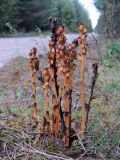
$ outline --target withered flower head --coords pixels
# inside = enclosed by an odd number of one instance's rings
[[[60,26],[58,29],[57,33],[60,34],[62,34],[64,31],[64,26]]]
[[[52,39],[49,43],[50,48],[51,46],[55,46],[55,43]]]
[[[34,54],[35,57],[37,50],[35,47],[31,50],[32,54]]]
[[[83,32],[85,27],[84,24],[80,24],[79,27],[80,32]]]

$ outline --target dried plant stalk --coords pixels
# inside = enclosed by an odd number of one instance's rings
[[[66,127],[65,132],[65,147],[70,147],[70,138],[71,124],[71,91],[72,93],[71,87],[69,83],[72,83],[69,81],[71,81],[70,77],[65,76],[65,87],[66,85],[65,90],[65,123]]]
[[[43,118],[40,128],[40,135],[43,136],[45,132],[45,128],[47,123],[46,121],[46,117],[44,115]]]
[[[82,116],[80,133],[82,138],[84,137],[87,118],[86,113],[85,99],[84,88],[84,71],[86,59],[87,49],[86,39],[87,37],[87,31],[86,27],[82,24],[79,28],[81,33],[80,37],[72,42],[69,46],[65,46],[66,38],[63,33],[64,31],[64,27],[62,26],[57,29],[56,28],[56,20],[51,18],[50,17],[52,35],[49,44],[50,50],[48,58],[49,58],[49,67],[44,69],[43,73],[44,81],[44,85],[43,87],[45,92],[46,110],[46,114],[43,118],[43,120],[42,125],[40,129],[42,134],[44,134],[46,125],[47,127],[47,131],[49,136],[51,133],[50,120],[50,116],[49,109],[50,111],[49,102],[49,93],[48,95],[49,88],[52,93],[52,104],[53,108],[52,117],[52,131],[53,135],[56,139],[60,137],[60,119],[61,117],[62,135],[64,136],[65,140],[65,147],[70,147],[72,142],[71,141],[72,132],[71,125],[71,119],[72,97],[72,87],[74,71],[76,67],[75,63],[74,65],[74,61],[76,58],[76,53],[74,49],[79,45],[81,49],[80,62],[80,95],[82,106]],[[63,116],[62,108],[61,105],[61,101],[64,94],[64,101],[65,115]],[[33,74],[32,79],[33,83],[33,87],[34,89],[35,81],[35,77]],[[33,89],[35,96],[37,92]],[[35,103],[36,102],[34,97],[33,99]]]
[[[36,73],[38,69],[39,71],[39,61],[36,55],[37,50],[35,49],[37,48],[33,48],[30,53],[29,56],[29,66],[31,73],[31,77],[32,87],[32,91],[33,93],[32,97],[34,108],[34,126],[37,126],[37,119],[38,111],[36,99]]]
[[[61,116],[61,124],[62,132],[64,135],[65,129],[65,123],[62,111],[61,102],[62,98],[63,86],[62,78],[63,66],[63,60],[65,52],[65,45],[66,39],[63,33],[64,31],[64,26],[60,26],[57,31],[58,40],[57,49],[56,57],[57,63],[57,75],[58,87],[59,85],[58,90],[58,98],[59,108],[57,110],[57,117],[59,117],[59,119],[57,119],[57,124],[59,124],[58,127],[58,133],[60,129],[60,118]],[[60,113],[60,117],[59,116]]]
[[[92,65],[93,71],[93,75],[92,80],[91,91],[89,101],[87,107],[86,120],[86,127],[87,129],[89,115],[91,102],[93,98],[94,88],[97,80],[98,74],[98,65],[99,64],[95,63]]]
[[[50,122],[50,116],[49,109],[50,111],[49,106],[49,94],[48,96],[49,83],[50,77],[48,68],[45,68],[43,72],[44,81],[44,85],[43,88],[45,92],[45,96],[46,108],[46,115],[45,116],[47,128],[48,135],[49,137],[51,133]],[[44,122],[43,124],[45,124]]]
[[[78,42],[81,49],[80,64],[80,92],[82,107],[82,113],[81,128],[80,133],[82,138],[84,138],[85,131],[86,119],[86,108],[84,89],[85,84],[84,83],[84,69],[86,60],[87,48],[86,42],[87,34],[87,30],[83,24],[81,24],[79,28],[81,33],[82,33],[80,37],[79,38]]]
[[[50,19],[51,25],[51,29],[52,33],[51,40],[49,43],[50,49],[49,58],[49,62],[50,68],[49,66],[50,74],[50,85],[53,96],[52,94],[53,113],[52,117],[53,123],[53,136],[56,138],[60,137],[59,136],[59,125],[60,113],[59,115],[60,111],[60,106],[59,102],[61,101],[58,100],[59,94],[58,88],[57,75],[57,71],[56,56],[56,48],[57,40],[56,25],[56,19],[52,19],[52,18]]]
[[[72,87],[73,75],[75,67],[75,64],[73,62],[76,58],[76,52],[75,52],[72,50],[76,47],[73,48],[73,45],[70,50],[70,47],[68,50],[67,48],[65,53],[64,60],[64,65],[63,69],[64,68],[63,72],[64,76],[64,80],[65,96],[65,126],[66,124],[65,133],[65,147],[70,147],[71,145],[70,139],[71,135],[71,115],[72,99]]]

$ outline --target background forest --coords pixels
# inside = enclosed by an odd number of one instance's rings
[[[120,1],[118,0],[95,0],[95,5],[101,14],[99,18],[98,24],[97,25],[96,30],[98,33],[102,33],[103,34],[109,38],[117,37],[117,39],[120,35],[120,26],[119,28],[120,24]]]
[[[49,23],[48,18],[49,16],[53,16],[57,18],[60,24],[64,23],[67,28],[72,31],[76,31],[76,25],[78,25],[80,21],[84,23],[88,26],[89,30],[92,30],[91,19],[90,21],[89,16],[87,12],[84,8],[79,2],[78,0],[56,0],[58,1],[52,0],[43,0],[45,1],[37,0],[1,0],[0,3],[0,32],[4,32],[9,31],[9,29],[14,32],[14,30],[27,32],[31,31],[35,31],[36,28],[38,28],[42,31],[46,31],[49,30]]]

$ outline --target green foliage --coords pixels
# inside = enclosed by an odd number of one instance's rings
[[[118,0],[110,1],[112,0],[94,0],[94,3],[97,8],[101,14],[96,28],[97,32],[104,34],[105,36],[112,39],[113,38],[119,37],[120,33],[120,26],[119,28],[120,22],[120,15],[119,17],[120,11],[120,1]]]
[[[108,4],[109,2],[108,1],[110,0],[94,0],[94,3],[97,8],[100,12],[102,12],[106,9],[108,8]]]
[[[120,117],[120,104],[117,108],[116,113],[117,116]]]
[[[67,0],[66,2],[63,9],[63,22],[66,26],[67,27],[71,30],[76,30],[73,28],[76,28],[75,23],[76,25],[75,17],[76,19],[75,14],[75,8],[73,7],[73,3],[71,2],[68,6]]]
[[[110,83],[105,87],[108,89],[110,89],[120,91],[120,81],[114,81]]]
[[[119,42],[113,41],[115,42],[110,43],[106,48],[106,53],[102,56],[101,61],[104,65],[110,68],[111,68],[117,65],[120,61],[120,46]]]
[[[109,50],[111,54],[116,60],[120,61],[120,44],[115,42],[111,43],[113,44],[108,45],[108,47],[107,47]]]
[[[72,1],[74,2],[75,9],[76,21],[77,26],[81,23],[82,23],[86,24],[89,31],[92,31],[92,26],[91,21],[89,17],[89,15],[87,11],[88,10],[84,10],[86,9],[80,4],[79,5],[79,1],[77,0]]]
[[[49,0],[40,1],[42,0],[19,0],[18,5],[19,17],[17,18],[21,19],[21,23],[18,26],[18,28],[22,28],[26,30],[27,31],[33,30],[35,27],[36,26],[41,28],[42,29],[47,30],[49,26],[48,17],[53,15],[52,4],[51,0],[47,1]]]
[[[14,25],[16,25],[17,21],[18,20],[15,21],[14,13],[15,14],[16,13],[15,6],[17,2],[17,0],[0,0],[0,32],[3,31],[5,31],[7,29],[6,24],[8,22],[13,22],[14,20]]]
[[[61,0],[56,0],[58,1],[50,0],[43,0],[45,1],[37,0],[4,0],[6,1],[1,0],[0,3],[0,18],[1,16],[0,23],[0,32],[4,32],[8,31],[13,32],[18,31],[27,32],[36,30],[36,27],[40,29],[41,31],[45,31],[49,30],[50,26],[49,25],[48,17],[52,16],[58,18],[58,24],[62,24],[63,23],[66,27],[72,31],[76,31],[75,29],[77,24],[81,23],[85,23],[88,27],[91,32],[92,27],[91,22],[89,18],[89,16],[87,12],[84,8],[79,2],[78,0],[65,0],[67,1]]]
[[[116,61],[110,56],[112,55],[106,54],[104,55],[103,55],[101,59],[101,63],[110,68],[111,68],[115,66],[116,66]]]

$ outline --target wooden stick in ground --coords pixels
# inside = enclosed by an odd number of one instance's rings
[[[37,48],[33,48],[30,53],[29,56],[29,67],[31,72],[31,76],[32,88],[33,96],[32,94],[32,99],[34,107],[34,125],[36,128],[37,124],[37,121],[38,111],[36,99],[36,73],[39,68],[39,61],[36,55],[37,50],[35,49]]]
[[[89,100],[87,108],[86,119],[86,129],[88,125],[88,121],[90,109],[91,102],[93,97],[94,90],[96,81],[97,81],[98,73],[98,65],[99,64],[95,63],[92,65],[93,69],[93,75],[92,80],[91,91]]]
[[[81,127],[80,134],[81,132],[80,136],[81,134],[81,138],[84,138],[85,131],[86,119],[86,108],[84,89],[85,88],[84,85],[85,87],[84,80],[84,71],[86,59],[87,49],[86,41],[87,35],[87,30],[83,24],[82,23],[79,27],[79,29],[81,33],[81,35],[78,41],[79,45],[81,49],[80,64],[80,93],[82,108],[82,114]]]

